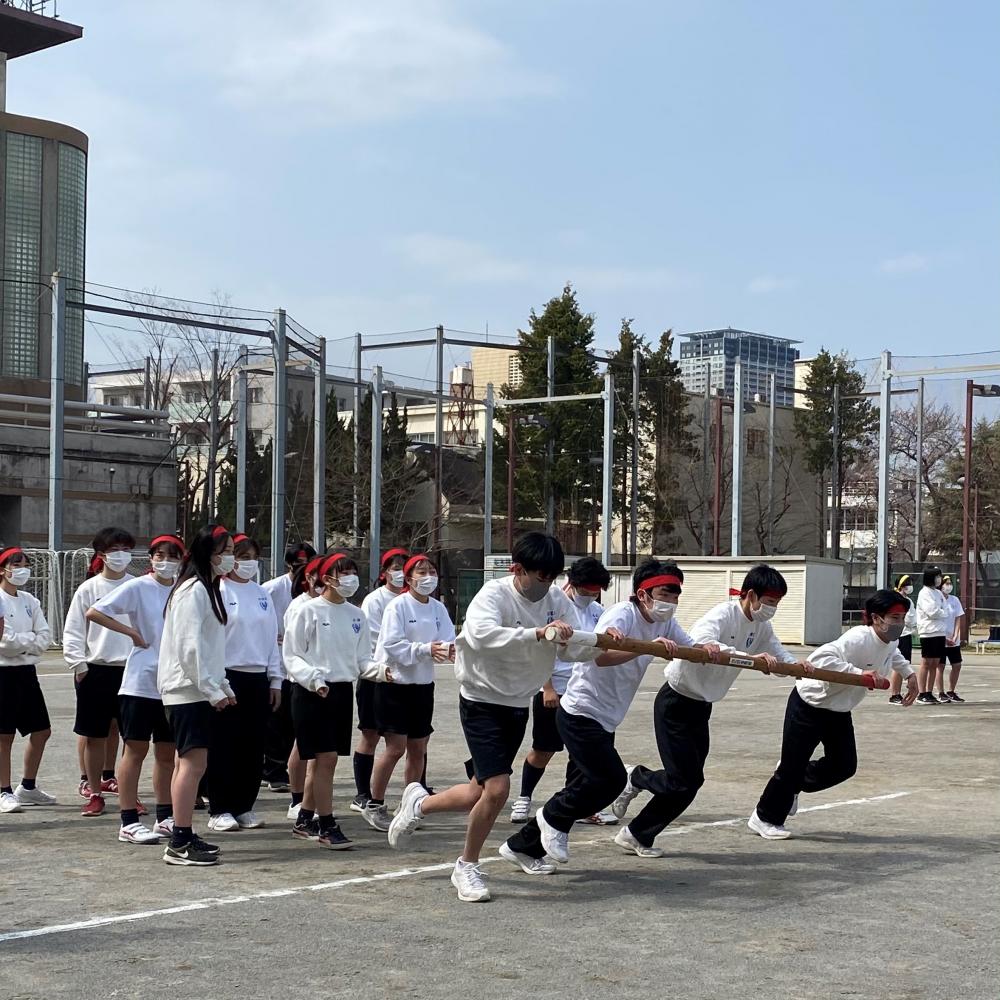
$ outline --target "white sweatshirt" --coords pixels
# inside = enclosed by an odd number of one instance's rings
[[[376,662],[386,662],[391,671],[393,683],[407,685],[432,683],[435,678],[435,663],[431,655],[431,643],[436,642],[452,643],[455,638],[455,629],[445,606],[438,599],[430,598],[424,604],[408,593],[404,593],[391,600],[386,607],[382,619],[379,637],[374,656]]]
[[[312,692],[331,683],[352,682],[361,677],[372,680],[383,680],[385,667],[371,659],[367,622],[363,611],[348,602],[336,604],[321,596],[309,600],[289,618],[284,638],[283,651],[289,679]]]
[[[15,597],[0,590],[0,623],[0,667],[33,664],[37,663],[50,644],[50,630],[41,608],[40,602],[28,591],[18,591]]]
[[[401,595],[390,590],[388,586],[383,585],[378,587],[365,596],[361,604],[361,608],[367,619],[370,636],[372,653],[374,654],[378,641],[384,614],[386,609],[392,601]]]
[[[903,637],[911,635],[915,632],[917,625],[917,613],[916,602],[910,596],[902,595],[909,603],[909,607],[904,619],[904,628],[902,634]]]
[[[215,616],[207,589],[199,579],[191,579],[183,583],[174,593],[167,610],[159,653],[157,681],[162,700],[166,706],[207,701],[212,704],[234,695],[225,675],[225,627]]]
[[[948,615],[949,615],[945,625],[946,630],[945,632],[947,643],[950,644],[955,631],[956,622],[966,613],[959,599],[955,594],[946,595]]]
[[[572,625],[576,620],[572,603],[561,589],[553,586],[541,601],[530,602],[517,591],[512,576],[487,582],[470,603],[462,630],[456,638],[455,674],[460,684],[460,694],[467,700],[516,707],[528,707],[535,695],[551,676],[557,656],[570,662],[595,657],[595,648],[564,645],[536,639],[536,630],[558,619]]]
[[[581,608],[570,599],[575,616],[570,622],[578,631],[595,632],[599,621],[605,610],[601,604],[595,600],[585,608]],[[560,697],[565,694],[569,680],[576,666],[576,662],[569,662],[556,658],[551,679],[552,687]]]
[[[238,583],[224,578],[220,586],[227,615],[225,633],[226,655],[225,668],[250,673],[267,673],[271,689],[280,689],[285,676],[277,640],[278,626],[274,603],[262,586],[253,581]]]
[[[726,652],[743,652],[755,655],[766,653],[773,655],[779,662],[795,663],[798,659],[786,650],[775,636],[770,622],[753,622],[746,617],[739,602],[735,600],[721,603],[710,610],[691,627],[691,639],[697,644],[715,642]],[[679,693],[694,700],[713,703],[722,699],[740,674],[742,668],[725,666],[709,663],[695,663],[675,658],[665,668],[665,677],[672,688]]]
[[[157,673],[160,644],[164,625],[164,610],[172,585],[160,583],[152,574],[130,579],[104,596],[92,607],[96,610],[136,628],[148,644],[147,648],[131,646],[119,694],[160,700],[160,694],[157,685]],[[91,623],[95,630],[106,631],[101,626]]]
[[[650,663],[655,658],[651,655],[643,654],[621,664],[612,666],[600,666],[592,662],[580,662],[575,665],[565,693],[560,702],[562,708],[570,714],[586,716],[597,722],[608,732],[614,732],[624,719]],[[634,602],[626,601],[611,606],[601,616],[594,631],[605,632],[610,628],[617,628],[628,638],[652,641],[658,638],[667,638],[681,645],[692,645],[692,639],[674,619],[664,622],[649,622]]]
[[[949,613],[946,595],[939,590],[931,586],[923,586],[919,593],[917,600],[917,633],[922,638],[926,638],[947,635]]]
[[[76,590],[66,615],[63,632],[63,650],[65,660],[78,677],[87,673],[88,663],[123,665],[132,649],[132,642],[130,638],[92,623],[85,618],[85,612],[92,607],[101,599],[133,578],[129,573],[117,580],[111,580],[99,574],[85,581]],[[113,616],[123,624],[130,624],[126,616]]]
[[[913,668],[898,651],[898,642],[884,643],[870,626],[862,625],[851,628],[838,639],[819,647],[808,657],[808,661],[818,668],[856,674],[874,670],[885,679],[895,670],[904,678],[914,673]],[[838,712],[849,712],[862,701],[868,690],[863,687],[839,685],[813,679],[800,679],[795,682],[798,693],[808,705]]]
[[[279,642],[283,633],[283,625],[285,613],[292,601],[292,578],[286,573],[265,582],[261,585],[273,604],[278,625]]]

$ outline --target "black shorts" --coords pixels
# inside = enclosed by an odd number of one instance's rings
[[[945,657],[951,665],[960,665],[962,662],[962,650],[961,646],[945,646]]]
[[[358,730],[374,730],[378,729],[375,707],[376,690],[378,686],[377,682],[364,679],[358,679],[356,689],[356,698],[358,714]]]
[[[215,709],[206,701],[165,706],[165,712],[172,733],[178,756],[183,756],[190,750],[210,747],[213,739],[214,717]]]
[[[119,726],[121,738],[126,741],[149,742],[151,738],[154,743],[174,743],[174,736],[162,702],[158,699],[129,695],[119,695]]]
[[[922,659],[943,661],[945,658],[945,637],[943,636],[922,637],[920,643],[921,653]]]
[[[379,734],[403,735],[410,739],[423,739],[433,734],[434,683],[427,684],[410,684],[384,683],[376,684],[375,703],[375,715]]]
[[[532,749],[540,752],[557,753],[564,750],[564,744],[556,726],[556,716],[558,708],[545,708],[542,692],[538,692],[533,700],[531,708],[532,720]]]
[[[912,634],[909,635],[901,636],[898,642],[898,649],[900,653],[908,662],[912,662]]]
[[[299,755],[302,760],[313,760],[320,753],[335,753],[340,756],[347,756],[351,752],[353,713],[353,692],[351,682],[329,683],[327,696],[324,698],[293,682],[291,710]]]
[[[12,734],[18,732],[23,736],[50,729],[50,721],[44,697],[38,681],[36,667],[33,663],[0,667],[0,734]]]
[[[514,760],[519,750],[527,728],[529,709],[467,700],[459,696],[460,719],[473,764],[475,779],[481,784],[491,777],[512,774]]]
[[[88,671],[75,683],[76,695],[76,709],[74,733],[88,738],[103,739],[109,735],[112,721],[119,720],[119,694],[124,672],[124,665],[88,664]]]

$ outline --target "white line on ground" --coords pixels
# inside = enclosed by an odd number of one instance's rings
[[[121,923],[125,923],[255,901],[337,889],[449,870],[453,868],[453,861],[414,868],[405,868],[369,876],[361,876],[308,885],[273,889],[229,897],[212,897],[167,907],[124,914],[106,915],[68,923],[57,924],[22,930],[0,933],[0,943],[10,941],[68,933]],[[799,808],[799,814],[888,801],[917,793],[920,789],[909,791],[902,791]],[[692,823],[665,831],[662,836],[680,835],[704,828],[733,826],[746,822],[746,816],[711,822]],[[574,841],[574,846],[596,846],[608,843],[608,837],[584,841]],[[503,859],[497,857],[482,858],[480,864],[494,863]]]

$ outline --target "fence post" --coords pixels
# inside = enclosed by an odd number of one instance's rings
[[[248,348],[242,345],[239,352],[236,395],[237,409],[236,431],[237,441],[236,495],[236,528],[241,531],[247,531],[246,509],[248,412],[247,407],[247,382]]]
[[[614,375],[609,369],[605,374],[604,383],[604,436],[603,457],[602,510],[603,527],[602,536],[602,561],[606,567],[610,568],[612,562],[613,526],[612,493],[613,462],[614,406]]]
[[[380,563],[381,531],[382,458],[382,403],[383,387],[381,366],[374,366],[372,370],[371,466],[370,520],[369,535],[369,578],[372,584],[378,578]]]
[[[877,536],[876,588],[888,587],[889,569],[889,480],[890,458],[889,452],[892,367],[891,351],[883,351],[881,355],[880,414],[879,426]]]
[[[494,393],[493,383],[488,383],[486,388],[485,411],[485,429],[484,496],[483,510],[484,514],[483,537],[484,561],[492,552],[493,471],[494,455],[493,451]]]
[[[313,541],[317,551],[324,552],[326,547],[325,521],[326,421],[326,339],[321,336],[318,340],[318,359],[314,390],[314,418]]]
[[[735,363],[734,382],[734,396],[732,491],[731,518],[731,555],[735,557],[741,555],[742,525],[742,485],[743,463],[743,422],[744,412],[742,362],[738,359]]]
[[[283,565],[285,542],[285,459],[287,428],[287,359],[286,314],[284,309],[278,308],[274,314],[274,383],[272,453],[271,555],[272,567],[276,570]]]
[[[66,284],[57,270],[51,277],[52,310],[50,380],[50,434],[48,500],[48,546],[50,550],[57,551],[63,548],[63,469],[65,418],[65,349],[66,327]]]

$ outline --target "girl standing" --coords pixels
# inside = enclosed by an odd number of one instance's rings
[[[386,605],[374,660],[387,664],[392,673],[393,684],[376,686],[375,715],[379,735],[385,739],[385,750],[376,763],[371,784],[372,796],[362,815],[373,828],[387,832],[392,820],[385,805],[385,793],[395,767],[405,752],[405,785],[421,781],[425,766],[427,744],[433,728],[435,664],[455,661],[455,629],[445,606],[433,596],[438,586],[438,573],[427,555],[415,555],[406,562],[403,569],[406,591]]]
[[[938,668],[943,666],[945,657],[946,633],[950,615],[946,596],[942,592],[943,577],[940,568],[932,566],[925,569],[923,576],[923,586],[917,597],[917,632],[920,638],[922,662],[918,672],[920,693],[916,699],[918,705],[935,705],[940,703],[933,693],[934,681]]]
[[[36,778],[45,745],[51,734],[50,722],[44,697],[37,679],[36,664],[49,645],[50,631],[38,600],[23,588],[30,578],[31,572],[27,556],[18,546],[0,550],[0,812],[21,812],[24,806],[54,805],[57,799],[36,787]],[[28,738],[24,753],[23,778],[15,790],[11,785],[11,757],[15,731]]]
[[[904,574],[897,578],[895,591],[906,598],[909,603],[909,607],[906,613],[903,632],[898,641],[898,651],[906,659],[907,663],[912,663],[912,638],[917,626],[917,615],[916,602],[912,600],[913,586],[911,576]],[[901,692],[903,678],[901,674],[894,670],[891,675],[889,704],[903,706],[904,700]]]
[[[118,841],[140,845],[160,842],[160,837],[169,836],[173,827],[170,786],[174,765],[175,745],[157,686],[157,667],[166,603],[184,555],[183,542],[175,535],[156,536],[149,545],[151,573],[127,581],[100,600],[85,613],[88,621],[129,638],[133,645],[128,657],[119,696],[120,729],[124,747],[118,775],[121,822]],[[140,822],[141,806],[138,796],[139,776],[152,739],[155,748],[152,779],[156,807],[156,821],[152,830]]]
[[[202,840],[193,832],[192,817],[199,783],[206,770],[208,749],[212,743],[213,711],[224,711],[237,702],[225,674],[225,628],[227,616],[220,589],[220,578],[232,572],[235,564],[233,541],[225,526],[209,524],[199,531],[181,565],[180,574],[168,598],[158,663],[157,683],[176,744],[177,759],[170,787],[175,821],[169,845],[165,848],[164,861],[172,865],[215,865],[219,858],[219,848]]]

